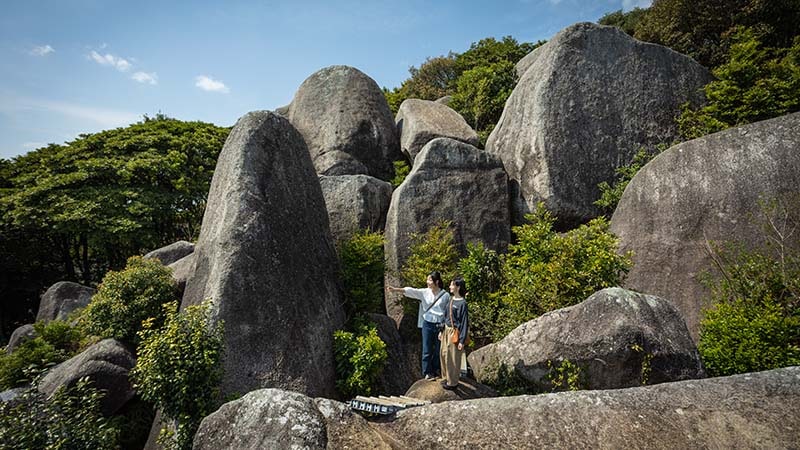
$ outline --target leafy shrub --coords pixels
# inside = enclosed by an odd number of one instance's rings
[[[541,389],[528,381],[521,376],[514,367],[509,368],[504,362],[490,369],[491,376],[483,382],[502,396],[533,395],[541,393]]]
[[[425,287],[428,275],[433,271],[439,271],[445,284],[454,277],[457,266],[458,254],[450,222],[443,222],[434,226],[427,232],[423,234],[413,234],[411,238],[410,255],[401,269],[401,281],[406,286]],[[418,302],[414,301],[401,300],[404,305],[406,312],[416,314]]]
[[[514,61],[501,60],[492,64],[477,66],[462,73],[457,80],[455,93],[453,95],[450,106],[461,114],[470,126],[477,131],[483,131],[489,126],[493,127],[497,122],[502,114],[506,102],[517,82],[517,76]],[[480,143],[485,144],[485,139]]]
[[[797,211],[797,205],[793,208],[777,202],[763,206],[763,218],[768,245],[750,251],[736,244],[716,245],[712,250],[712,257],[723,277],[716,279],[707,274],[705,280],[711,291],[711,308],[707,310],[700,324],[700,336],[698,347],[706,369],[711,376],[719,376],[758,371],[800,364],[800,249],[793,234],[798,230],[800,220],[790,215],[790,211]]]
[[[619,284],[632,265],[629,255],[619,255],[615,252],[619,241],[608,229],[608,222],[603,218],[598,218],[564,234],[558,234],[553,230],[554,216],[540,203],[535,212],[526,217],[529,223],[513,228],[518,243],[509,246],[509,252],[505,259],[504,272],[506,280],[502,293],[503,305],[494,334],[495,339],[500,339],[516,327],[546,312],[576,304],[598,290]]]
[[[615,170],[616,179],[611,186],[608,182],[602,182],[598,186],[602,196],[593,203],[604,209],[606,215],[609,216],[613,213],[622,196],[626,187],[639,170],[669,146],[663,144],[658,146],[656,152],[649,152],[644,148],[639,149],[629,164],[624,165]]]
[[[30,381],[39,373],[75,355],[81,348],[80,344],[84,336],[79,328],[59,319],[47,322],[41,321],[34,324],[35,337],[22,343],[10,354],[0,353],[0,391],[24,384]]]
[[[384,239],[382,233],[365,230],[361,230],[342,244],[339,250],[346,296],[346,308],[351,318],[359,314],[384,312],[383,293],[383,281],[385,268],[384,255]]]
[[[176,312],[177,307],[173,302],[162,305],[166,322],[162,329],[155,329],[155,319],[147,319],[140,334],[137,363],[131,373],[137,390],[142,398],[161,410],[165,418],[177,421],[174,440],[159,439],[162,445],[183,449],[191,448],[192,440],[201,420],[214,409],[216,394],[222,374],[220,362],[222,357],[223,323],[211,324],[211,302],[205,302],[200,305],[191,306],[181,313]]]
[[[479,347],[491,342],[494,328],[496,327],[502,304],[499,293],[503,282],[503,257],[496,252],[485,248],[482,243],[467,245],[467,256],[459,261],[458,269],[468,288],[469,315],[470,321],[470,335],[475,345]]]
[[[403,160],[393,162],[394,168],[394,177],[390,182],[395,188],[401,185],[409,173],[411,169],[408,162]]]
[[[59,388],[50,400],[34,386],[28,389],[12,402],[0,402],[0,440],[2,448],[19,449],[117,449],[118,432],[101,413],[100,402],[103,394],[92,387],[88,378],[82,378],[71,389]]]
[[[780,116],[800,110],[800,37],[795,38],[793,46],[789,48],[768,48],[763,46],[758,33],[752,29],[740,28],[733,34],[728,62],[712,70],[716,80],[708,84],[704,88],[708,104],[700,109],[694,110],[685,104],[678,122],[681,133],[688,140],[732,127]]]
[[[334,331],[334,350],[337,376],[336,385],[341,394],[348,397],[359,395],[368,395],[372,393],[372,389],[381,374],[388,355],[385,344],[377,334],[377,329],[374,324],[358,326],[355,333],[342,330]]]
[[[162,305],[166,303],[176,303],[177,299],[176,287],[171,275],[171,270],[157,261],[136,256],[129,258],[125,269],[118,272],[112,271],[107,273],[85,312],[88,332],[104,338],[112,338],[136,344],[138,340],[137,334],[144,320],[154,317],[154,325],[158,326],[164,322],[164,317]]]

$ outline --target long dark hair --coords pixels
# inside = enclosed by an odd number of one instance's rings
[[[441,289],[443,289],[444,285],[440,272],[436,271],[432,271],[429,275],[432,279],[435,284]]]
[[[463,297],[466,295],[467,291],[466,283],[464,279],[460,277],[456,277],[453,281],[457,288],[458,294],[459,296]]]

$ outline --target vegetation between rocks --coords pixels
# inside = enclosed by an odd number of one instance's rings
[[[167,448],[190,449],[194,435],[202,419],[217,407],[219,384],[222,376],[221,361],[223,354],[223,326],[221,322],[211,323],[211,303],[207,301],[200,305],[190,306],[178,314],[176,303],[167,303],[163,305],[165,321],[163,328],[156,328],[156,319],[148,318],[139,334],[141,342],[138,348],[138,360],[130,375],[140,396],[162,412],[165,426],[159,436],[159,443]],[[171,429],[168,424],[175,424]]]
[[[762,219],[767,244],[764,248],[748,249],[737,243],[712,244],[710,251],[719,273],[715,278],[708,274],[705,281],[711,292],[711,307],[706,311],[700,325],[700,338],[698,346],[706,370],[712,377],[759,371],[800,364],[800,248],[796,242],[800,219],[789,214],[794,209],[778,200],[765,205]],[[797,198],[786,201],[798,202]]]

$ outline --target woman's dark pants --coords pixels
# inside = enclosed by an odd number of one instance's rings
[[[429,375],[434,376],[440,374],[440,343],[438,337],[439,330],[437,324],[424,319],[422,331],[422,369],[423,375]]]

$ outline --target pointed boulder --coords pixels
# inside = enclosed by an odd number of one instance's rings
[[[212,299],[214,320],[225,321],[223,395],[242,394],[264,387],[278,387],[317,396],[334,396],[333,331],[343,326],[342,291],[338,275],[338,262],[332,241],[322,192],[302,137],[284,117],[267,111],[246,113],[234,126],[218,159],[195,252],[195,269],[186,286],[182,307]]]

